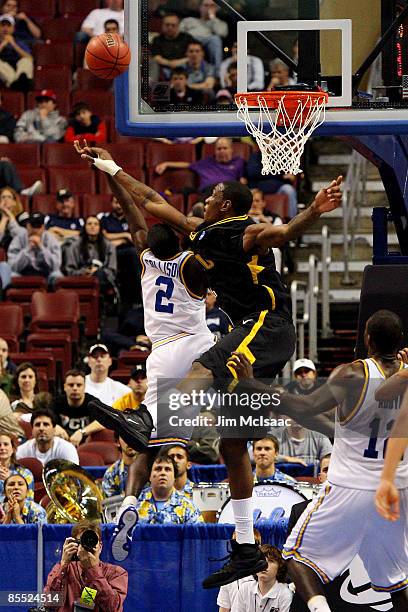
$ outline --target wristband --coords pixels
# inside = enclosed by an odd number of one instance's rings
[[[94,164],[96,168],[109,174],[114,177],[122,168],[115,163],[114,160],[103,160],[99,158],[95,158],[94,160]]]

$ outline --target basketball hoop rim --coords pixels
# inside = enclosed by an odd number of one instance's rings
[[[247,107],[260,108],[260,98],[263,106],[264,103],[268,108],[277,109],[281,101],[284,102],[286,109],[292,109],[297,108],[300,101],[307,105],[319,104],[323,105],[327,104],[329,96],[327,92],[321,91],[274,90],[272,91],[248,92],[236,93],[234,97],[238,107],[246,101]]]

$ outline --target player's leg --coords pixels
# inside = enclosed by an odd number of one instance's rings
[[[406,612],[408,609],[408,588],[401,591],[391,594],[391,599],[393,604],[393,608],[395,612]]]
[[[145,452],[139,453],[134,462],[129,467],[125,491],[125,497],[132,496],[138,497],[143,488],[148,481],[153,463],[159,449],[160,448],[148,448]]]
[[[289,574],[296,586],[296,591],[303,600],[303,601],[307,603],[308,607],[311,612],[330,612],[330,608],[326,599],[321,580],[318,577],[314,570],[306,566],[291,559],[288,563],[288,570]]]

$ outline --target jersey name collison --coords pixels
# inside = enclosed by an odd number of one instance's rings
[[[167,261],[152,260],[145,258],[144,262],[146,266],[150,266],[171,277],[178,277],[178,266],[177,262]]]

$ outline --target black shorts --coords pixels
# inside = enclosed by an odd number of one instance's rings
[[[234,350],[246,354],[253,366],[255,378],[273,379],[280,372],[292,355],[295,349],[296,335],[294,326],[289,319],[279,314],[267,311],[262,311],[247,316],[234,329],[196,360],[213,373],[215,379],[220,382],[233,379],[233,374],[225,364]]]

